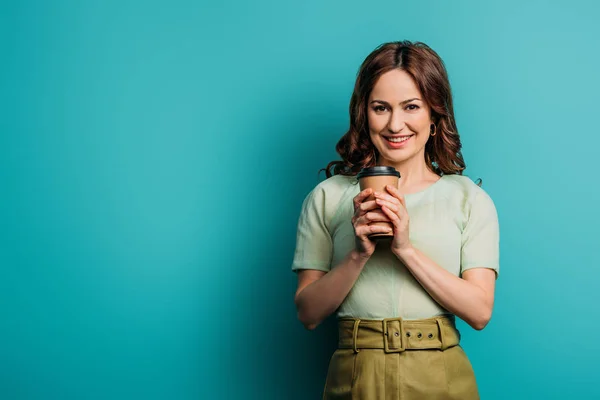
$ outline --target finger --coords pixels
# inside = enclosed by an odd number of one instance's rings
[[[398,225],[399,224],[401,220],[399,216],[394,212],[392,210],[385,206],[382,206],[382,211],[388,216],[390,220],[394,225]]]
[[[356,210],[363,201],[370,196],[372,192],[372,188],[367,188],[354,197],[353,201],[354,205],[354,209]]]
[[[404,209],[402,205],[400,205],[392,204],[388,202],[380,201],[381,202],[380,207],[383,213],[383,207],[387,207],[386,208],[391,211],[401,219],[408,219],[408,212]]]
[[[385,201],[391,210],[397,211],[398,214],[402,216],[407,214],[407,212],[403,197],[399,200],[400,199],[394,197],[388,196],[384,198],[380,195],[378,196],[380,197],[376,197],[376,201],[382,201],[380,202],[382,203],[378,202],[379,205],[386,204]]]
[[[380,211],[378,212],[370,212],[361,217],[360,217],[355,220],[356,224],[356,225],[369,224],[372,222],[390,222],[389,218],[382,212]]]
[[[395,204],[391,202],[380,199],[377,199],[376,202],[378,206],[382,207],[384,206],[391,210],[395,213],[399,213],[401,207],[399,204]]]
[[[388,194],[380,192],[375,192],[374,196],[376,200],[377,199],[382,199],[392,203],[400,203],[399,199],[398,198]]]
[[[363,215],[367,212],[379,208],[375,200],[369,200],[371,201],[366,201],[360,204],[357,210],[356,210],[359,215],[359,216]]]
[[[352,217],[352,225],[367,223],[369,223],[368,219],[365,223],[364,217],[369,211],[376,210],[380,210],[380,207],[375,200],[370,200],[359,204],[358,209],[354,210],[354,214]]]
[[[406,209],[406,205],[404,196],[401,196],[398,198],[400,202],[404,208],[405,209]]]
[[[356,229],[356,236],[361,237],[369,236],[370,235],[376,233],[392,233],[393,229],[392,228],[388,226],[368,225],[362,225],[362,226]]]
[[[391,185],[386,185],[386,190],[396,198],[400,201],[403,206],[406,207],[404,196],[401,194],[397,187],[395,187]]]

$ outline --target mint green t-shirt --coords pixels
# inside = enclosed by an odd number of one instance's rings
[[[404,195],[410,220],[409,228],[411,244],[442,267],[458,277],[465,270],[479,267],[493,269],[498,275],[499,267],[499,225],[495,206],[489,195],[467,177],[459,175],[443,175],[439,180],[420,192]],[[309,269],[329,271],[341,262],[354,247],[354,232],[351,220],[353,213],[353,198],[361,191],[355,176],[336,175],[319,183],[306,197],[303,203],[299,219],[292,270]],[[366,264],[355,284],[337,311],[338,317],[353,317],[365,319],[378,319],[400,317],[407,319],[427,318],[449,313],[428,294],[390,249],[388,241],[378,243],[375,251]]]

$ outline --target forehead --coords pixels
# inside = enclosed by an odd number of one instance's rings
[[[400,102],[409,98],[422,98],[419,90],[413,78],[405,71],[399,69],[395,69],[385,73],[379,77],[374,86],[369,99],[377,99],[392,102]]]

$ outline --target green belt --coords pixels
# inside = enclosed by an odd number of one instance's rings
[[[386,353],[402,352],[408,350],[439,349],[443,350],[458,345],[460,340],[460,334],[455,326],[454,317],[442,316],[427,319],[413,320],[404,320],[400,318],[392,318],[380,320],[363,320],[355,318],[343,318],[338,321],[339,337],[339,348],[350,348],[357,352],[363,349],[384,349]]]

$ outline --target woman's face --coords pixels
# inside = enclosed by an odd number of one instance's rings
[[[395,69],[385,73],[377,80],[368,100],[368,123],[371,140],[379,152],[380,156],[377,162],[382,165],[396,166],[408,160],[420,158],[424,160],[425,145],[430,135],[432,122],[430,115],[430,109],[411,76],[403,70]]]

